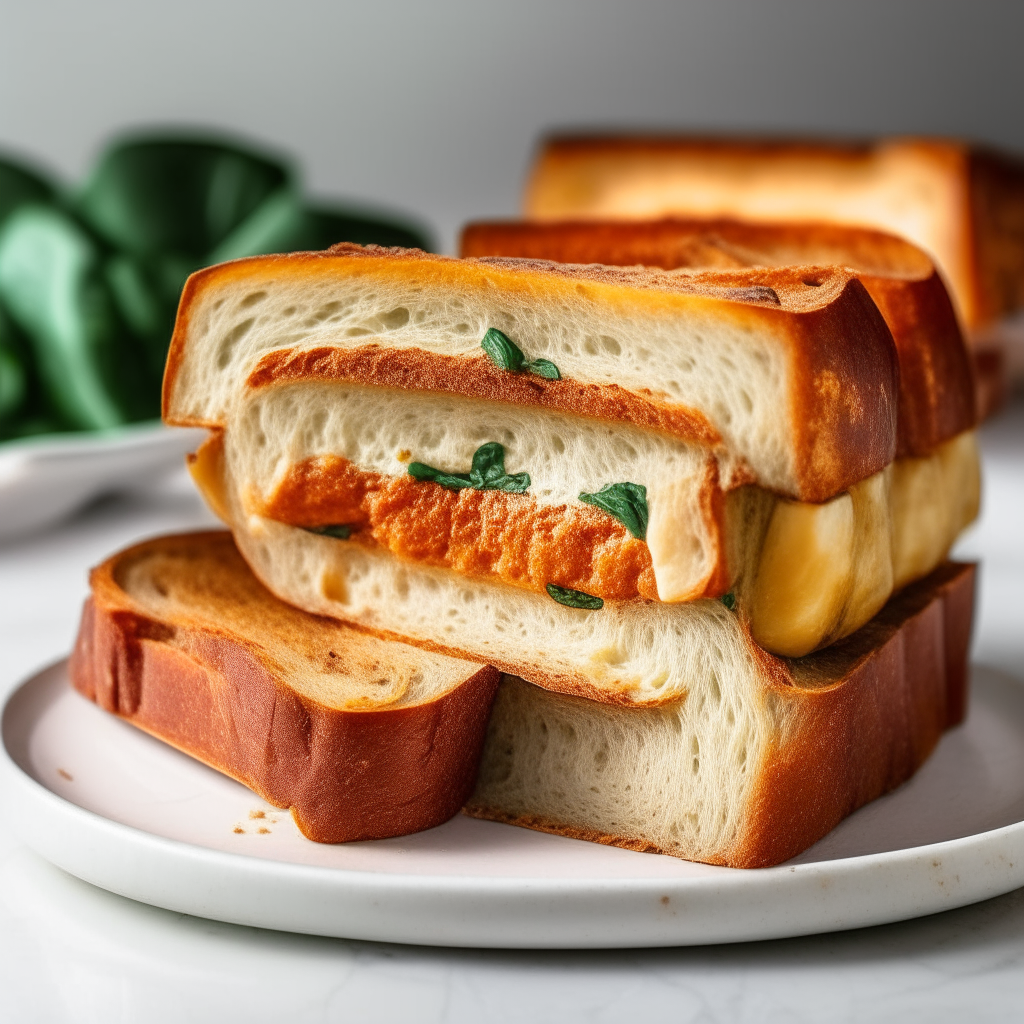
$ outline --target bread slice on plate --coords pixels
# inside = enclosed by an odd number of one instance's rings
[[[967,663],[975,567],[948,562],[895,597],[865,628],[825,652],[764,666],[754,686],[737,686],[734,678],[722,675],[711,686],[695,687],[675,703],[632,709],[551,692],[510,676],[504,676],[491,718],[478,784],[466,808],[468,814],[582,839],[735,867],[762,867],[785,861],[813,844],[855,809],[906,781],[929,755],[944,730],[962,721],[967,694]]]
[[[333,843],[402,835],[436,826],[456,814],[473,788],[488,716],[498,682],[496,669],[368,635],[338,622],[305,614],[276,599],[254,577],[225,531],[160,537],[121,551],[95,569],[69,671],[75,688],[101,707],[239,781],[276,806],[290,808],[301,832],[312,840]]]

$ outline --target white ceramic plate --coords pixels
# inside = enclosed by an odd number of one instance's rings
[[[205,435],[205,431],[167,427],[156,421],[107,431],[49,435],[0,443],[0,542],[40,529],[57,522],[93,498],[112,491],[135,489],[149,484],[166,472],[181,465],[185,454],[195,449]]]
[[[69,689],[63,662],[30,679],[15,692],[4,709],[2,775],[12,822],[24,841],[52,863],[96,885],[155,906],[234,923],[331,936],[454,946],[584,948],[716,943],[809,934],[895,921],[966,905],[1024,885],[1024,687],[993,672],[976,669],[969,723],[947,735],[932,758],[908,785],[859,811],[801,857],[777,868],[748,871],[718,868],[571,840],[459,816],[443,826],[409,837],[333,847],[302,839],[288,815],[265,804],[246,789],[104,712]]]

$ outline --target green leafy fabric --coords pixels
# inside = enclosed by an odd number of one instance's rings
[[[106,428],[158,415],[161,379],[181,289],[188,275],[201,267],[239,257],[300,249],[320,249],[341,241],[429,248],[429,240],[414,226],[380,220],[357,211],[305,205],[293,167],[277,157],[212,138],[153,136],[119,140],[104,152],[79,191],[63,191],[33,169],[11,159],[0,159],[0,439],[46,430]]]

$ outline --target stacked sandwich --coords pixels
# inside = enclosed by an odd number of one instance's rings
[[[956,141],[932,139],[886,139],[864,145],[805,140],[788,142],[670,137],[607,137],[552,138],[543,148],[532,172],[524,210],[530,219],[549,221],[592,219],[646,219],[674,216],[741,219],[762,224],[790,220],[876,228],[902,237],[926,250],[945,278],[978,364],[982,414],[998,402],[1004,362],[1011,378],[1024,379],[1024,330],[1020,327],[1024,301],[1024,164],[1010,157]]]
[[[165,419],[212,431],[190,465],[203,494],[230,528],[241,559],[225,535],[161,540],[123,554],[98,570],[76,657],[75,684],[104,705],[295,810],[307,835],[329,841],[398,833],[437,823],[465,801],[470,814],[629,847],[740,867],[778,863],[812,844],[852,810],[908,778],[964,709],[973,568],[945,561],[950,544],[977,512],[978,474],[971,390],[948,301],[918,303],[917,330],[940,339],[932,373],[914,370],[920,352],[891,333],[863,274],[830,266],[661,271],[508,259],[454,259],[344,244],[324,253],[245,259],[194,274],[183,296],[165,378]]]

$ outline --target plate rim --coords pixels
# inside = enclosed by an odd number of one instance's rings
[[[31,673],[9,691],[0,714],[0,783],[21,810],[34,804],[53,816],[74,821],[96,841],[151,855],[217,876],[234,876],[251,884],[282,883],[286,889],[312,886],[334,896],[377,897],[389,895],[427,897],[427,901],[524,898],[568,905],[589,897],[618,900],[657,897],[664,906],[677,897],[741,899],[775,889],[842,888],[882,869],[896,875],[930,859],[936,867],[990,847],[1015,875],[994,884],[969,886],[958,895],[951,891],[923,909],[893,908],[892,914],[842,915],[810,927],[800,924],[729,930],[695,940],[682,929],[649,929],[647,936],[622,934],[609,941],[566,942],[560,935],[522,934],[491,943],[481,940],[478,928],[468,930],[465,943],[449,930],[412,929],[397,936],[392,921],[382,929],[366,928],[366,922],[339,922],[341,930],[310,928],[249,914],[225,914],[223,906],[205,914],[194,899],[169,900],[131,885],[121,886],[52,849],[53,845],[23,814],[12,815],[12,830],[36,853],[77,877],[128,898],[172,910],[239,924],[340,937],[425,944],[531,948],[622,948],[646,946],[709,944],[788,937],[870,926],[926,915],[984,900],[1024,885],[1024,820],[954,839],[888,851],[758,869],[715,867],[713,873],[689,877],[635,878],[403,873],[305,864],[226,851],[157,834],[114,820],[65,798],[34,777],[19,762],[8,743],[9,721],[14,703],[32,688],[42,687],[57,674],[66,675],[66,656]],[[544,914],[540,931],[550,927],[550,914]],[[1010,860],[997,848],[1011,845]]]

